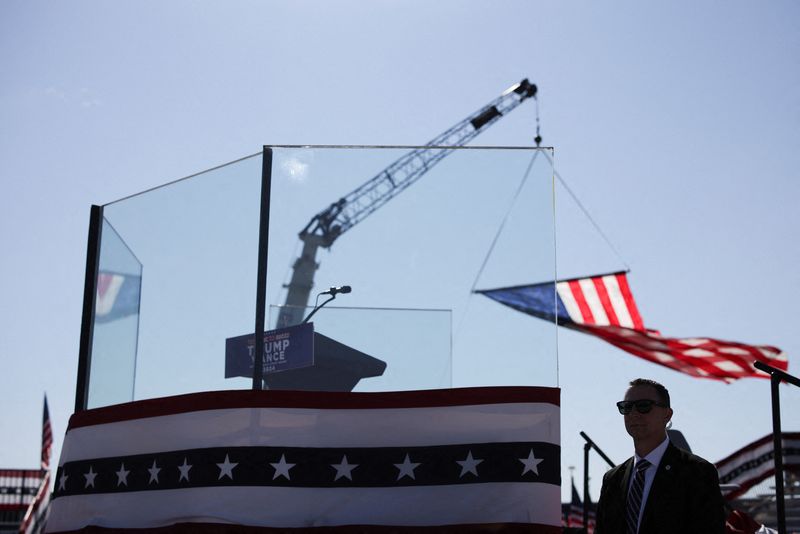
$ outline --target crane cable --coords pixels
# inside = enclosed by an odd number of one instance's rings
[[[512,199],[509,207],[505,214],[499,227],[494,237],[478,272],[469,293],[473,293],[492,253],[514,207],[526,183],[540,150],[536,150],[531,159],[520,183]]]
[[[555,169],[553,157],[547,150],[536,150],[526,170],[508,209],[495,235],[473,283],[469,293],[473,293],[492,253],[521,192],[530,174],[539,152],[544,152],[545,156],[549,162],[555,176],[615,255],[625,268],[626,272],[630,271],[629,265],[577,196],[559,173]],[[538,98],[534,97],[536,105],[536,135],[534,140],[538,149],[541,144],[539,106]]]
[[[541,149],[535,150],[521,181],[516,191],[497,231],[479,269],[466,300],[461,317],[453,337],[458,338],[469,310],[476,287],[501,234],[527,181],[538,155]],[[537,142],[542,142],[538,135],[538,127],[537,129]],[[538,121],[538,111],[537,113],[537,123]]]
[[[547,159],[553,169],[554,175],[578,206],[625,268],[626,273],[630,271],[629,265],[624,259],[616,248],[560,174],[554,169],[554,161],[547,149],[535,151],[507,210],[478,271],[469,293],[464,311],[455,332],[455,337],[458,337],[467,314],[468,309],[479,280],[493,252],[499,238],[503,231],[509,217],[528,179],[539,152],[544,152]],[[537,134],[534,140],[539,148],[542,139],[539,133],[538,99],[537,100]]]
[[[554,175],[571,197],[590,222],[595,229],[615,255],[620,262],[624,265],[626,273],[630,271],[630,267],[617,249],[577,196],[562,177],[555,169],[554,162],[552,156],[545,152],[545,156],[548,160],[553,168]]]

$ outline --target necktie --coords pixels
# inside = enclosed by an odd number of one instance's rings
[[[642,502],[645,472],[651,464],[647,460],[642,459],[635,465],[635,471],[634,480],[628,493],[626,511],[627,534],[637,534],[639,515]]]

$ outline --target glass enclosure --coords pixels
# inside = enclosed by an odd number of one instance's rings
[[[104,220],[102,226],[102,238],[98,263],[97,290],[93,336],[93,352],[101,356],[96,359],[92,370],[95,380],[91,381],[88,396],[91,405],[107,405],[129,400],[133,397],[138,343],[139,317],[142,271],[142,264],[109,222]]]
[[[105,345],[100,352],[96,342],[92,353],[88,406],[93,407],[114,403],[191,392],[242,387],[224,379],[225,338],[253,331],[257,266],[258,228],[261,184],[261,154],[251,157],[103,206],[104,225],[111,225],[142,266],[138,335],[135,340],[121,336],[116,339],[117,350],[136,346],[136,366],[128,371],[104,364],[113,354]],[[113,391],[114,399],[92,395],[98,382],[122,382],[116,375],[131,371],[135,388]],[[100,250],[110,238],[104,231]]]
[[[361,379],[352,391],[389,391],[448,388],[452,387],[452,311],[448,310],[326,307],[313,317],[314,331],[344,343],[349,347],[379,361],[377,369],[357,369],[359,360],[368,365],[368,359],[361,357],[349,365]],[[270,328],[274,328],[282,312],[287,312],[285,306],[270,306],[269,322]],[[323,365],[324,347],[315,345],[316,365]],[[271,377],[266,377],[266,384],[271,387]],[[314,308],[305,308],[306,316]]]
[[[303,378],[368,364],[352,391],[384,391],[476,386],[529,385],[556,386],[558,382],[556,327],[552,320],[538,319],[502,305],[475,291],[554,281],[555,269],[552,154],[549,149],[485,147],[269,147],[273,160],[263,177],[260,153],[104,206],[87,407],[199,391],[252,388],[252,380],[245,376],[226,378],[226,354],[233,339],[254,339],[262,180],[271,182],[265,306],[266,330],[296,325],[335,293],[335,300],[313,314],[313,362],[305,371],[267,371],[264,383],[267,388],[326,389]],[[543,298],[543,316],[553,316],[555,293]],[[352,349],[355,360],[333,358]]]

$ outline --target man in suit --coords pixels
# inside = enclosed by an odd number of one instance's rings
[[[655,381],[637,378],[631,382],[623,400],[617,403],[618,411],[624,415],[625,428],[633,440],[635,454],[625,462],[607,472],[604,478],[596,516],[596,534],[725,534],[724,502],[719,487],[718,475],[714,466],[705,460],[671,444],[666,431],[673,414],[667,389]]]

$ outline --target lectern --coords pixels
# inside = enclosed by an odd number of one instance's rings
[[[347,392],[352,391],[362,378],[381,376],[386,368],[386,362],[368,355],[322,334],[314,332],[314,365],[307,367],[279,372],[266,374],[264,380],[269,389],[280,390],[328,391],[336,391]]]

